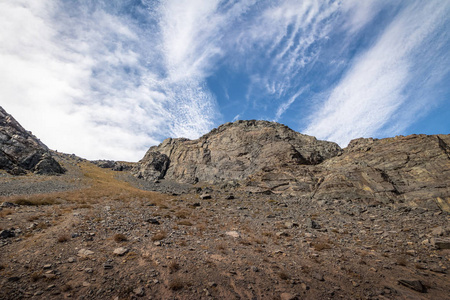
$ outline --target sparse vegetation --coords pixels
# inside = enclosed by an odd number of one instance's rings
[[[57,240],[59,243],[63,243],[68,241],[70,240],[70,236],[67,234],[62,234],[64,235],[60,235]]]
[[[151,240],[154,241],[159,241],[165,239],[167,237],[167,233],[165,232],[160,232],[152,236]]]
[[[180,278],[173,278],[169,283],[169,288],[174,291],[178,291],[183,289],[185,284]]]
[[[117,243],[128,241],[128,239],[124,234],[120,233],[119,234],[115,234],[113,238],[115,242],[119,242]]]

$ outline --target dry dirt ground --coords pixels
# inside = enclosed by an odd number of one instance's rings
[[[385,207],[370,207],[360,203],[342,202],[319,203],[274,195],[252,194],[220,189],[213,186],[198,186],[180,194],[164,194],[142,190],[123,180],[123,174],[99,168],[85,161],[65,156],[62,163],[68,170],[67,174],[57,177],[33,176],[14,177],[0,173],[0,202],[10,202],[18,205],[3,204],[0,214],[0,293],[1,299],[200,299],[450,299],[450,282],[449,277],[450,249],[436,249],[431,243],[433,237],[449,237],[449,215],[442,212],[393,204]],[[211,197],[202,197],[207,192]]]

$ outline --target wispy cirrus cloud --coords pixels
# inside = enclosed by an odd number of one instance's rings
[[[148,148],[166,137],[196,138],[223,122],[243,118],[276,120],[319,137],[336,141],[344,145],[351,138],[371,135],[396,134],[408,126],[419,112],[426,113],[427,100],[448,72],[449,62],[445,50],[449,45],[447,33],[441,29],[448,25],[449,5],[436,1],[395,3],[385,0],[312,1],[201,0],[183,1],[100,1],[18,0],[0,2],[0,104],[52,148],[94,159],[99,158],[138,160]]]
[[[345,146],[352,138],[379,135],[392,135],[411,124],[415,119],[411,116],[424,108],[425,104],[431,105],[430,98],[418,99],[415,94],[416,90],[413,85],[422,84],[430,74],[424,74],[419,70],[430,68],[430,63],[435,65],[432,69],[439,71],[433,75],[437,81],[448,73],[448,67],[440,68],[445,51],[445,46],[436,47],[434,32],[440,27],[448,25],[448,15],[450,11],[450,5],[444,5],[437,1],[429,1],[426,5],[422,2],[417,2],[402,9],[392,22],[384,31],[374,45],[355,59],[352,66],[335,87],[331,91],[329,96],[311,117],[311,121],[305,132],[322,138],[335,141]],[[406,111],[409,115],[408,119],[402,116]],[[436,59],[427,59],[437,54]]]

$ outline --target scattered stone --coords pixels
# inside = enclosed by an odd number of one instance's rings
[[[159,241],[155,241],[153,244],[156,246],[160,246],[163,244]]]
[[[213,282],[209,282],[208,285],[210,287],[217,287],[217,283]]]
[[[78,256],[81,257],[85,258],[94,254],[94,252],[90,250],[86,249],[80,249],[78,252]]]
[[[16,276],[12,276],[14,277],[9,277],[8,280],[10,282],[16,282],[20,280],[20,277]]]
[[[398,283],[421,293],[425,293],[426,291],[426,289],[420,280],[409,280],[401,279],[397,281],[399,282]]]
[[[202,194],[204,195],[200,195],[200,198],[203,200],[212,199],[212,196],[209,194]]]
[[[4,239],[9,238],[15,237],[15,233],[13,231],[7,230],[1,230],[0,233],[0,238]]]
[[[75,262],[75,258],[73,257],[69,257],[68,260],[69,263],[74,263]]]
[[[113,265],[107,263],[103,265],[104,269],[112,269],[113,267]]]
[[[157,219],[151,218],[147,220],[147,222],[151,223],[149,224],[160,225],[160,223]]]
[[[3,202],[0,206],[0,207],[4,208],[8,208],[17,207],[20,205],[14,203],[8,202]]]
[[[280,299],[283,300],[298,300],[298,297],[290,293],[283,293],[280,295]]]
[[[141,287],[139,287],[133,290],[133,291],[136,296],[140,297],[144,296],[145,292],[145,290]]]
[[[278,237],[287,237],[290,235],[288,233],[284,232],[277,232],[276,235]]]
[[[450,249],[450,238],[432,238],[431,240],[431,244],[437,249]]]
[[[53,264],[47,264],[43,266],[43,269],[51,269],[52,265]]]
[[[227,230],[226,235],[232,236],[230,237],[239,238],[240,236],[240,234],[236,231],[228,231]]]
[[[445,231],[442,226],[438,226],[438,227],[433,228],[432,233],[433,236],[443,236],[445,232]]]
[[[312,275],[313,278],[320,281],[324,281],[324,279],[323,274],[317,272],[313,272]]]
[[[84,271],[89,274],[93,273],[93,269],[91,268],[85,268],[85,270]]]
[[[125,254],[130,250],[123,247],[118,247],[120,248],[116,248],[113,253],[116,255],[121,256],[125,255]]]
[[[316,229],[320,229],[321,227],[316,221],[311,219],[312,218],[308,218],[306,222],[306,226],[309,228]]]
[[[285,222],[285,227],[289,229],[296,227],[299,227],[299,224],[294,222]]]
[[[88,282],[84,281],[82,284],[83,287],[88,287],[92,285]]]
[[[252,266],[251,269],[253,272],[259,272],[259,268],[255,266]]]

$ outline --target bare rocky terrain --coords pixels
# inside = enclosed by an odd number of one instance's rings
[[[257,121],[242,121],[222,126],[198,140],[168,140],[150,150],[138,164],[101,161],[92,163],[72,155],[49,152],[66,173],[58,175],[40,175],[29,171],[20,177],[0,170],[0,299],[6,299],[252,299],[450,299],[449,269],[450,265],[449,180],[449,135],[430,136],[420,135],[379,140],[369,139],[354,140],[346,149],[299,134],[280,124]]]

